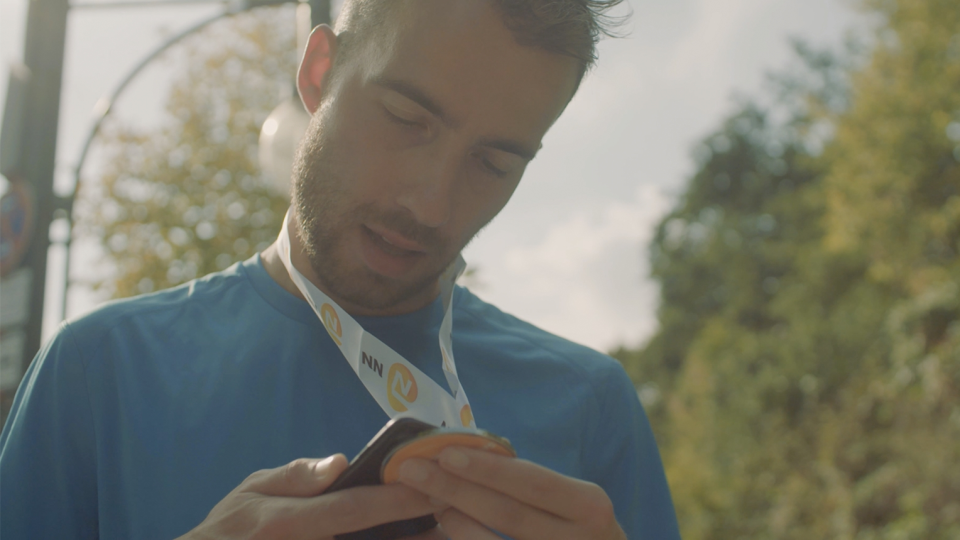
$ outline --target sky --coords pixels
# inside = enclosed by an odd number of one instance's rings
[[[864,24],[850,0],[628,0],[633,13],[626,37],[601,41],[598,67],[588,75],[577,95],[543,141],[543,148],[532,162],[507,208],[463,251],[469,265],[478,270],[473,292],[502,309],[558,335],[604,351],[620,346],[638,347],[656,331],[657,286],[649,278],[647,247],[657,223],[670,210],[693,171],[692,147],[735,108],[737,96],[761,96],[766,75],[794,63],[790,40],[797,37],[817,47],[840,47],[846,33]],[[69,190],[81,147],[92,125],[92,111],[98,99],[111,91],[136,63],[172,33],[220,10],[218,5],[73,10],[69,18],[58,144],[56,185]],[[126,123],[148,127],[160,120],[170,68],[157,65],[138,77],[117,105],[115,113]],[[27,0],[0,0],[0,67],[6,77],[10,64],[22,58]],[[61,318],[63,249],[52,249],[43,333],[50,336]],[[71,287],[66,315],[73,318],[93,308],[101,299],[83,288]],[[96,253],[88,243],[76,242],[71,274],[80,274]]]

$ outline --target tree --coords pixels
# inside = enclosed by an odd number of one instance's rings
[[[954,538],[960,530],[960,332],[960,175],[960,132],[960,68],[960,10],[949,0],[889,0],[868,2],[866,6],[883,17],[868,61],[836,66],[825,56],[802,52],[819,77],[777,98],[793,103],[784,125],[769,121],[782,113],[747,104],[701,146],[699,166],[676,210],[661,223],[651,251],[653,274],[661,283],[660,330],[643,350],[616,352],[638,384],[653,417],[685,538]]]
[[[166,288],[226,267],[266,247],[275,238],[289,201],[271,191],[260,173],[257,158],[257,144],[261,124],[278,101],[279,89],[292,87],[297,62],[292,8],[263,8],[222,20],[193,36],[167,57],[177,68],[166,105],[167,118],[157,131],[143,132],[111,122],[100,141],[105,157],[102,177],[82,183],[77,202],[77,234],[102,240],[106,273],[93,285],[117,298]]]
[[[855,400],[849,395],[850,431],[871,453],[867,457],[849,456],[851,463],[864,471],[857,479],[854,508],[878,538],[898,532],[920,538],[952,538],[960,534],[960,425],[960,169],[960,9],[950,0],[871,1],[867,4],[887,21],[869,66],[856,74],[852,109],[838,118],[836,136],[824,160],[830,169],[824,180],[827,208],[825,247],[833,254],[864,258],[867,282],[888,292],[894,300],[884,320],[879,346],[871,350],[866,361],[878,367]]]

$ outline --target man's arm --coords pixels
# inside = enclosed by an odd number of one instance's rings
[[[0,438],[0,535],[3,539],[49,538],[98,538],[97,465],[94,421],[92,417],[84,363],[75,343],[69,326],[63,326],[55,337],[40,351],[23,378]]]

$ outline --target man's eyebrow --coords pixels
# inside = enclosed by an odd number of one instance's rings
[[[410,83],[401,80],[378,77],[371,82],[376,85],[391,90],[400,94],[415,102],[446,124],[451,126],[454,122],[438,103],[434,99],[421,89]]]

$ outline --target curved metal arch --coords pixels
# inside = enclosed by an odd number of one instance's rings
[[[297,3],[301,0],[241,0],[227,3],[226,9],[214,15],[199,21],[166,40],[137,64],[121,81],[109,95],[100,98],[94,108],[94,123],[84,143],[74,170],[74,179],[73,194],[63,198],[60,208],[66,211],[66,218],[71,228],[63,245],[66,249],[64,266],[65,270],[61,310],[61,317],[66,318],[67,299],[70,282],[70,255],[72,240],[73,208],[78,187],[79,187],[82,169],[91,147],[104,121],[111,112],[116,101],[129,85],[148,65],[174,45],[190,35],[221,19],[241,13],[258,7],[277,6],[292,3]]]

